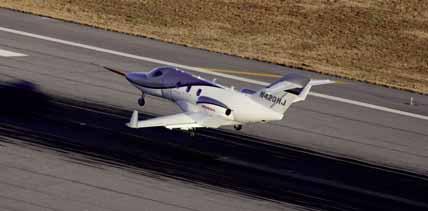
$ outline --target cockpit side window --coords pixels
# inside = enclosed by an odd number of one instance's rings
[[[160,70],[156,70],[150,75],[153,77],[159,77],[164,73]]]

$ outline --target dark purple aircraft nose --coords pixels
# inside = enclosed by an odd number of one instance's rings
[[[131,72],[126,74],[126,78],[130,83],[135,84],[145,84],[147,77],[146,73],[140,72]]]

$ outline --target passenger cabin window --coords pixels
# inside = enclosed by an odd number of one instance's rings
[[[198,89],[196,93],[197,96],[201,96],[200,95],[202,91],[201,89]]]
[[[190,84],[189,86],[187,86],[186,92],[190,92],[191,88]]]
[[[154,71],[151,75],[153,77],[159,77],[163,74],[162,71],[158,70]]]

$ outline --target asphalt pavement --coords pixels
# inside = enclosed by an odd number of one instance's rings
[[[10,99],[0,107],[2,111],[0,127],[1,176],[0,208],[21,209],[29,207],[57,210],[135,210],[143,208],[150,210],[295,210],[303,209],[322,210],[423,210],[428,209],[426,198],[428,187],[428,177],[322,154],[312,151],[268,142],[256,138],[223,131],[207,129],[200,130],[193,136],[188,133],[159,128],[148,131],[136,131],[123,126],[117,127],[127,116],[128,110],[66,98],[46,95],[28,84],[20,83],[13,86],[0,86],[0,94]],[[22,110],[25,100],[32,100],[32,109]],[[152,118],[152,115],[142,114],[140,118]]]

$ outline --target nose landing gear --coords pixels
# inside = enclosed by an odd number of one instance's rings
[[[234,129],[239,131],[240,130],[242,129],[242,125],[234,125]]]
[[[138,100],[138,105],[143,106],[145,105],[145,101],[144,97],[140,97]]]

